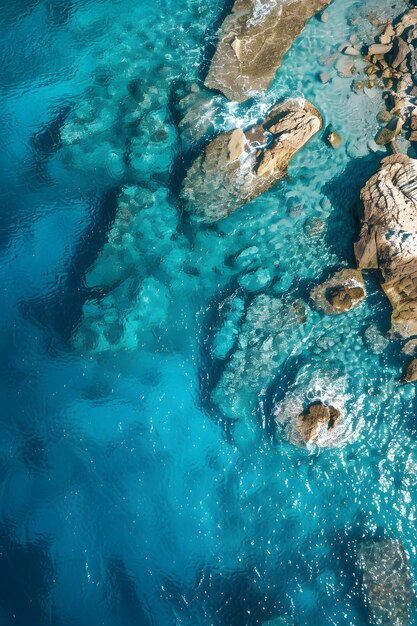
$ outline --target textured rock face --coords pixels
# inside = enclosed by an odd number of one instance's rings
[[[405,338],[417,334],[417,161],[404,155],[393,155],[382,160],[381,168],[367,183],[361,193],[364,209],[359,241],[354,246],[359,269],[372,268],[380,270],[382,277],[382,286],[391,303],[393,310],[391,321],[391,331]]]
[[[220,30],[218,46],[213,58],[205,83],[207,87],[221,91],[231,100],[244,101],[257,92],[263,91],[269,84],[282,61],[283,57],[305,26],[306,21],[329,4],[332,0],[236,0],[231,13],[225,19]]]
[[[317,307],[321,309],[327,314],[339,314],[347,311],[357,305],[364,299],[366,294],[365,287],[361,271],[348,269],[336,273],[332,278],[319,285],[312,290],[311,296]]]
[[[332,406],[333,405],[328,406],[320,402],[309,405],[309,407],[298,416],[298,430],[302,438],[307,445],[315,443],[319,440],[320,432],[322,428],[332,431],[334,428],[341,414],[340,410]]]
[[[408,556],[401,542],[397,540],[384,540],[361,545],[358,552],[358,562],[363,574],[363,585],[367,600],[375,623],[380,625],[407,626],[410,618],[410,609],[414,594]]]
[[[417,379],[417,360],[415,357],[408,365],[405,372],[404,376],[402,380],[403,383],[408,383],[415,382]]]
[[[285,176],[289,162],[295,153],[321,128],[322,122],[320,114],[315,107],[306,101],[288,100],[272,108],[263,123],[255,125],[244,131],[239,128],[219,136],[206,147],[205,153],[197,158],[188,170],[182,193],[187,208],[200,220],[210,222],[226,217],[237,208],[266,191],[278,180]]]

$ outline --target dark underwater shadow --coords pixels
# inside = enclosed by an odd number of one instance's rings
[[[105,597],[108,604],[113,615],[114,623],[120,626],[151,626],[154,622],[150,620],[148,616],[145,612],[139,599],[133,576],[130,575],[125,565],[121,559],[117,557],[113,557],[107,562],[106,588]]]
[[[200,356],[198,373],[200,405],[203,411],[222,426],[229,442],[233,441],[231,433],[234,421],[220,413],[220,409],[214,406],[211,400],[211,394],[217,385],[228,362],[236,349],[237,339],[223,360],[212,355],[212,349],[215,335],[220,329],[224,319],[222,308],[235,296],[244,296],[245,292],[239,285],[236,278],[216,293],[200,317],[200,334],[199,338]],[[246,296],[244,312],[238,325],[238,333],[251,300]]]
[[[330,249],[340,260],[341,264],[345,261],[352,267],[356,266],[353,245],[357,238],[360,226],[360,213],[361,209],[360,192],[369,178],[378,171],[381,160],[381,155],[372,154],[368,156],[351,160],[340,175],[333,178],[324,186],[324,193],[331,202],[332,210],[327,222],[327,229],[325,237],[326,244]],[[341,232],[341,225],[346,226],[346,230]]]
[[[119,188],[108,191],[98,198],[89,198],[91,221],[84,229],[82,236],[76,248],[64,279],[57,278],[57,284],[60,288],[53,291],[51,297],[38,300],[27,300],[21,303],[20,309],[24,317],[46,330],[50,337],[49,350],[63,349],[62,343],[68,343],[81,318],[83,305],[91,297],[91,293],[85,285],[84,280],[85,275],[96,259],[107,239],[107,233],[115,218]]]
[[[47,169],[48,161],[62,146],[61,131],[67,117],[72,108],[71,104],[65,104],[52,111],[50,120],[46,123],[37,131],[32,134],[29,140],[29,144],[32,151],[32,158],[29,164],[25,168],[25,173],[28,177],[27,181],[28,189],[33,190],[45,185],[51,185],[53,181]]]
[[[288,598],[285,593],[284,571],[276,571],[276,587],[266,598],[264,589],[257,589],[253,582],[253,569],[222,570],[205,565],[196,571],[195,583],[192,588],[183,586],[179,581],[169,579],[164,582],[164,586],[177,613],[196,624],[211,624],[215,626],[261,626],[266,620],[271,619],[291,610]],[[187,600],[187,608],[184,604],[184,596]]]
[[[44,626],[52,623],[50,613],[44,614],[48,604],[48,597],[54,582],[55,574],[54,567],[50,557],[48,542],[39,540],[35,543],[18,544],[4,527],[0,532],[0,619],[3,626]],[[7,622],[1,621],[1,613],[9,618]]]

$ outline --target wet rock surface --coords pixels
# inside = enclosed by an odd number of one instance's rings
[[[403,383],[408,383],[415,382],[417,379],[417,360],[415,357],[408,365],[405,372],[404,376],[402,380]]]
[[[311,297],[318,308],[322,310],[327,314],[339,314],[345,312],[358,305],[366,296],[365,286],[361,271],[349,269],[345,269],[337,273],[331,278],[314,288],[311,293]]]
[[[400,540],[391,539],[362,544],[358,551],[358,563],[363,575],[363,585],[365,594],[374,622],[382,626],[405,626],[409,624],[411,605],[414,598],[413,584],[409,566],[409,558]]]
[[[231,13],[225,19],[220,29],[218,46],[213,58],[205,83],[207,87],[221,91],[231,100],[242,101],[263,90],[269,85],[285,54],[304,28],[306,21],[329,4],[331,0],[236,0]]]
[[[312,404],[298,416],[298,430],[302,438],[307,445],[318,441],[321,429],[329,431],[333,430],[341,414],[340,410],[330,405],[326,405],[321,402],[317,402]]]
[[[294,381],[289,387],[283,398],[274,404],[273,413],[278,430],[291,444],[301,447],[338,448],[349,442],[354,433],[351,416],[348,407],[350,398],[347,392],[348,381],[341,364],[335,362],[324,366],[319,364],[307,364],[301,367]]]
[[[289,162],[294,155],[321,127],[322,123],[320,113],[309,101],[287,100],[272,108],[262,123],[253,125],[245,131],[239,128],[219,136],[206,147],[204,154],[198,157],[188,170],[183,186],[182,195],[187,208],[199,220],[210,222],[226,217],[236,209],[266,191],[278,180],[286,175]]]
[[[382,160],[380,170],[366,184],[361,193],[364,209],[359,241],[354,246],[359,269],[379,269],[382,277],[382,286],[392,305],[391,331],[405,338],[417,334],[417,161],[403,155],[393,155]]]

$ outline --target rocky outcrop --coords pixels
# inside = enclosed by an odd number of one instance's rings
[[[274,405],[273,412],[276,424],[283,437],[296,446],[307,448],[334,448],[344,446],[354,435],[352,416],[347,408],[350,398],[347,392],[348,382],[342,366],[335,361],[322,366],[318,365],[307,364],[300,369],[294,382],[289,386],[284,398]]]
[[[366,184],[361,193],[364,210],[359,240],[354,247],[359,269],[371,268],[381,270],[382,286],[392,305],[391,331],[405,338],[417,334],[417,161],[403,155],[393,155],[382,160],[381,168]]]
[[[411,604],[414,598],[413,584],[409,564],[409,558],[401,542],[391,539],[362,544],[358,551],[358,563],[362,572],[364,592],[375,623],[380,625],[405,626],[409,624]]]
[[[273,107],[263,122],[252,126],[245,130],[239,128],[219,136],[207,146],[204,153],[196,159],[187,172],[182,192],[186,207],[190,211],[200,220],[210,222],[226,217],[237,208],[266,191],[278,180],[286,175],[289,162],[295,153],[321,128],[322,122],[320,114],[316,108],[307,101],[288,100]]]
[[[327,314],[339,314],[345,312],[358,305],[366,297],[365,284],[360,270],[346,269],[337,273],[330,279],[319,285],[312,290],[311,297],[318,308],[322,310]]]
[[[218,46],[213,58],[205,83],[207,87],[221,91],[231,100],[242,101],[263,90],[269,85],[285,54],[304,28],[306,21],[329,4],[332,0],[236,0],[231,13],[225,19],[220,29]]]
[[[415,357],[408,365],[405,371],[405,373],[402,380],[403,383],[409,383],[417,381],[417,360]]]
[[[335,428],[336,424],[340,417],[341,411],[331,405],[326,405],[321,402],[310,404],[298,417],[297,422],[298,430],[306,445],[310,445],[319,441],[321,430],[331,431]]]

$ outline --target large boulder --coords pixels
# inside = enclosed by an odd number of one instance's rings
[[[408,556],[402,544],[399,540],[390,539],[361,544],[358,551],[358,562],[362,571],[364,592],[375,623],[382,625],[405,626],[409,624],[411,604],[414,598],[413,583],[410,571]]]
[[[350,269],[345,269],[338,272],[331,278],[314,288],[311,293],[311,297],[318,308],[322,309],[327,314],[339,314],[347,311],[358,305],[366,296],[365,284],[362,275],[362,271]]]
[[[236,0],[231,13],[225,19],[220,29],[218,46],[213,58],[205,83],[207,87],[221,91],[231,100],[244,101],[256,93],[262,91],[269,85],[285,54],[304,28],[306,21],[329,4],[332,0]]]
[[[182,192],[187,208],[200,220],[210,222],[226,217],[236,209],[266,191],[278,180],[286,175],[289,162],[293,156],[322,126],[322,119],[317,109],[310,102],[291,99],[273,107],[262,123],[251,126],[245,131],[239,128],[219,136],[206,147],[205,152],[194,161],[187,173]]]
[[[306,364],[300,369],[294,381],[288,388],[283,398],[274,403],[273,414],[278,429],[287,440],[295,446],[307,448],[335,448],[343,446],[355,437],[354,421],[358,421],[349,408],[352,403],[348,390],[348,381],[341,365],[337,361],[320,365]]]
[[[380,169],[366,184],[361,193],[364,210],[359,240],[355,245],[355,253],[359,269],[371,268],[380,270],[383,288],[391,303],[393,309],[391,323],[392,332],[403,337],[417,335],[417,160],[402,155],[396,154],[382,160]]]

